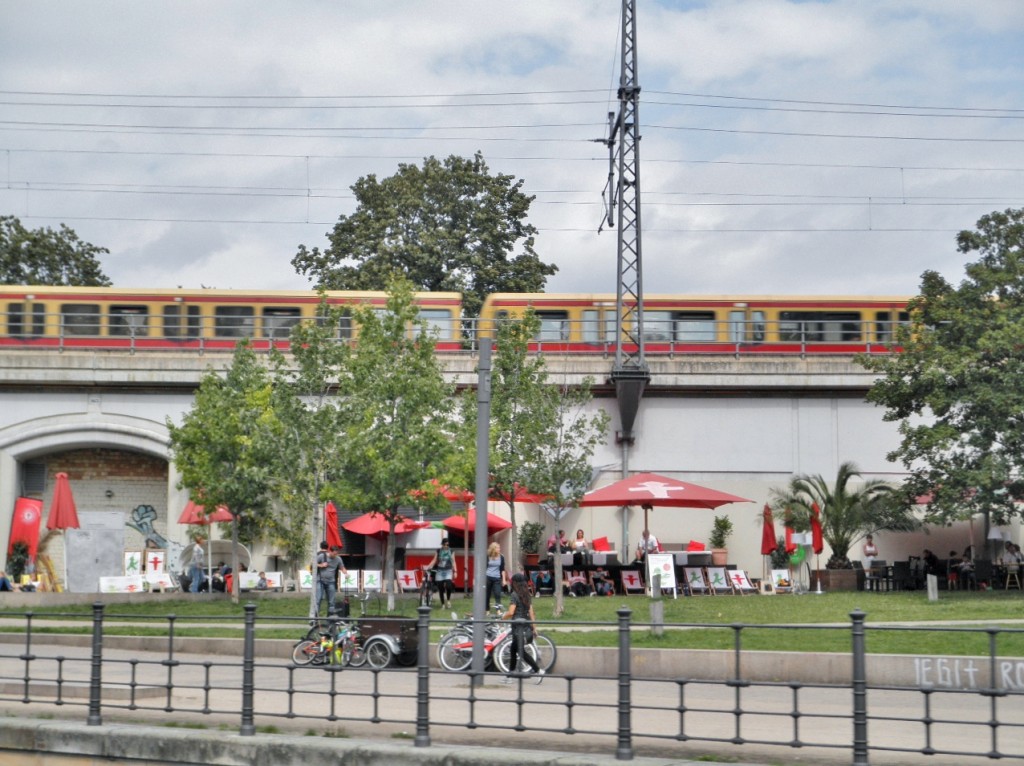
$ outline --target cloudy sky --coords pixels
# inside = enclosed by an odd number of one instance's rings
[[[349,186],[365,174],[392,175],[400,163],[481,151],[492,170],[524,179],[541,258],[560,267],[547,286],[552,291],[615,292],[616,233],[598,233],[608,170],[607,115],[618,108],[620,0],[219,2],[5,0],[0,9],[0,214],[15,214],[29,227],[69,225],[86,241],[109,249],[103,268],[118,286],[288,289],[309,286],[290,264],[298,245],[321,246],[337,217],[355,209]],[[955,251],[955,234],[989,211],[1024,205],[1024,3],[1017,0],[639,0],[637,15],[644,284],[646,292],[903,294],[916,292],[922,271],[935,268],[956,282],[968,257]]]

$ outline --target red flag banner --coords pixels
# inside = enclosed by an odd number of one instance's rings
[[[9,542],[8,557],[13,551],[13,547],[16,542],[24,542],[28,545],[30,559],[35,561],[39,542],[39,532],[43,505],[42,500],[22,497],[16,499]]]

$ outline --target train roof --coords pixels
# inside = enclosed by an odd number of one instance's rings
[[[820,303],[881,304],[904,304],[914,297],[910,295],[811,295],[755,295],[733,294],[645,294],[643,298],[645,305],[658,302],[669,303],[682,301],[713,304],[781,304]],[[487,296],[485,303],[592,303],[615,303],[616,295],[612,293],[494,293]]]
[[[121,298],[125,300],[171,300],[178,298],[197,300],[219,299],[236,301],[240,300],[292,302],[317,302],[320,294],[314,290],[260,290],[205,288],[145,288],[78,286],[28,285],[0,285],[0,294],[11,297],[44,296],[55,298],[64,297],[78,299],[94,296],[98,298]],[[352,298],[374,301],[387,299],[387,291],[357,290],[353,291],[325,291],[328,299],[341,300]],[[432,302],[461,303],[461,294],[456,292],[435,292],[417,291],[416,297],[422,299],[429,297]]]

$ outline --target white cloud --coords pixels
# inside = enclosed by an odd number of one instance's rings
[[[306,287],[289,265],[299,243],[320,245],[338,214],[352,212],[351,185],[363,174],[391,175],[399,163],[482,150],[493,171],[515,174],[537,198],[530,219],[542,229],[536,248],[561,269],[548,288],[563,291],[615,291],[615,232],[597,233],[608,158],[600,142],[618,83],[618,0],[398,2],[106,2],[9,3],[0,33],[1,149],[0,212],[18,215],[31,227],[67,222],[83,239],[112,249],[103,266],[116,283],[138,286]],[[967,257],[955,251],[954,235],[989,210],[1023,205],[1024,120],[973,116],[965,108],[1023,110],[1024,55],[1018,42],[1024,19],[1017,1],[891,0],[887,2],[766,0],[666,2],[638,6],[644,273],[648,292],[912,292],[927,267],[958,279]],[[27,97],[28,91],[151,95],[336,97],[296,99],[189,99],[168,110],[166,97],[139,100],[75,97]],[[923,116],[881,115],[874,107],[825,107],[823,102],[942,107]],[[172,127],[168,128],[71,128],[71,124]]]

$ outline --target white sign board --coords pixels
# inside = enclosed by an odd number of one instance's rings
[[[649,553],[646,557],[648,586],[653,587],[654,575],[660,575],[660,588],[665,589],[671,589],[674,595],[676,591],[676,584],[674,558],[672,553]]]

